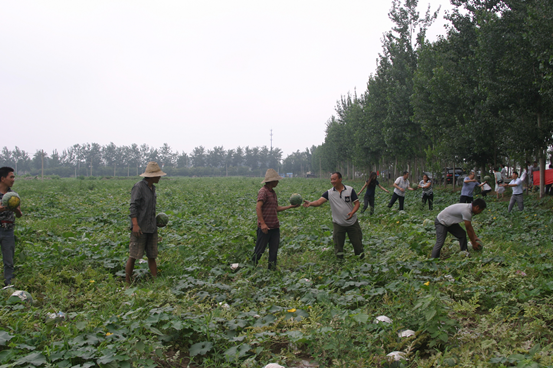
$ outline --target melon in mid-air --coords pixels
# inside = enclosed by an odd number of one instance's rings
[[[156,217],[156,224],[160,226],[166,226],[169,220],[169,216],[164,213],[159,213]]]
[[[484,176],[483,180],[489,182],[491,180],[490,176],[486,175],[487,176]]]
[[[289,200],[291,205],[300,205],[303,201],[302,197],[301,195],[297,193],[293,193],[290,198]]]
[[[412,183],[411,186],[413,189],[418,189],[418,183]]]
[[[14,210],[20,206],[20,199],[19,195],[15,192],[8,192],[2,196],[2,206],[5,207],[9,208],[10,210]]]

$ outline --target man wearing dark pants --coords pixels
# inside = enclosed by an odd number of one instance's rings
[[[15,217],[19,218],[23,215],[19,206],[14,210],[4,207],[0,203],[0,241],[4,267],[4,282],[5,286],[11,285],[13,276],[14,268],[15,239],[14,235]],[[11,187],[14,185],[15,179],[14,169],[10,167],[0,167],[0,201],[6,193],[11,192]]]
[[[509,184],[504,184],[501,186],[508,187],[512,187],[512,194],[508,208],[508,212],[511,212],[515,202],[517,202],[517,204],[519,211],[523,211],[524,207],[523,198],[523,181],[518,177],[518,173],[513,170],[512,179]]]
[[[472,216],[480,213],[486,208],[486,204],[483,199],[479,198],[471,203],[460,203],[451,205],[439,213],[435,221],[436,235],[436,242],[432,252],[432,258],[439,258],[441,250],[445,241],[448,232],[458,239],[460,246],[460,250],[468,255],[467,244],[467,233],[474,247],[477,243],[478,239],[472,226]],[[465,225],[466,233],[459,224],[463,221]]]
[[[396,201],[399,200],[399,210],[404,210],[405,190],[416,190],[409,186],[409,181],[408,179],[409,173],[405,170],[402,175],[396,179],[393,185],[394,187],[394,191],[391,199],[388,205],[390,209]]]
[[[280,236],[279,221],[276,213],[292,208],[299,207],[299,205],[282,206],[278,206],[277,196],[274,189],[282,178],[278,174],[274,169],[268,169],[266,173],[265,178],[261,183],[265,185],[258,191],[257,203],[256,206],[257,222],[258,226],[257,231],[257,239],[252,260],[256,265],[269,244],[269,251],[268,268],[272,270],[276,269],[278,248],[279,248]]]
[[[342,184],[342,176],[340,172],[336,172],[331,175],[331,183],[333,188],[323,193],[322,197],[315,201],[311,202],[305,200],[303,206],[306,208],[311,206],[317,207],[329,201],[331,206],[333,226],[333,237],[335,248],[335,254],[338,259],[343,259],[345,238],[347,234],[354,248],[355,255],[360,256],[362,259],[364,255],[364,250],[362,242],[362,232],[355,214],[360,207],[360,203],[355,190],[351,187]]]

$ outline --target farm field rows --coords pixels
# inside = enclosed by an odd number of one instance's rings
[[[277,272],[267,270],[267,250],[257,268],[249,264],[256,238],[255,202],[262,178],[163,178],[157,186],[157,211],[169,214],[169,226],[160,230],[159,278],[151,279],[146,262],[135,264],[136,283],[126,290],[124,280],[124,265],[129,253],[128,207],[131,187],[139,178],[102,180],[67,179],[42,181],[17,179],[13,189],[21,195],[24,217],[16,221],[16,289],[30,292],[35,303],[10,303],[9,298],[14,289],[4,290],[0,301],[0,367],[187,367],[263,367],[271,361],[287,367],[303,367],[306,361],[321,367],[391,367],[385,355],[393,351],[404,351],[408,360],[395,365],[407,367],[553,367],[553,245],[552,200],[525,196],[525,211],[507,214],[507,202],[488,197],[486,212],[474,217],[473,226],[485,245],[483,252],[471,252],[470,259],[460,254],[457,241],[449,235],[439,261],[429,259],[435,236],[433,220],[440,210],[458,201],[459,193],[435,189],[434,211],[420,207],[420,191],[407,193],[404,212],[385,207],[390,196],[377,188],[375,215],[359,214],[365,249],[365,259],[357,259],[349,242],[344,262],[334,258],[330,206],[291,209],[280,213],[281,237]],[[294,191],[312,201],[332,186],[327,179],[283,179],[275,190],[282,206]],[[415,331],[415,336],[400,338],[397,334],[406,328]],[[381,314],[393,319],[391,324],[374,322]],[[64,312],[64,319],[48,318],[48,313]],[[352,184],[358,192],[363,183],[359,181]]]

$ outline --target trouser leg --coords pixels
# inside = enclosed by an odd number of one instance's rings
[[[333,237],[335,252],[336,257],[340,259],[344,258],[344,247],[346,232],[346,228],[342,226],[335,223],[333,223]]]
[[[362,231],[358,221],[355,222],[355,223],[347,228],[347,231],[348,237],[353,246],[355,255],[359,256],[360,254],[362,259],[364,255],[364,248],[362,242]]]
[[[457,238],[459,242],[461,252],[462,251],[466,251],[467,249],[467,236],[465,230],[458,224],[454,224],[448,227],[447,226],[447,231]]]
[[[375,197],[373,196],[372,196],[368,197],[368,198],[370,209],[370,215],[374,214],[375,201]]]
[[[362,208],[361,213],[364,213],[366,210],[368,206],[369,200],[367,196],[364,197],[364,201],[363,210]]]
[[[272,270],[276,269],[277,261],[277,257],[280,239],[280,230],[278,229],[271,229],[273,230],[269,230],[269,253],[268,268]]]
[[[517,202],[518,207],[519,211],[523,211],[524,207],[523,199],[523,195],[517,195],[515,199]]]
[[[435,220],[436,238],[436,242],[433,248],[431,256],[433,258],[439,258],[440,256],[441,248],[442,248],[446,238],[447,234],[447,228],[443,225],[436,219]]]
[[[404,210],[404,199],[406,199],[402,196],[398,196],[399,204],[399,210]]]
[[[512,195],[510,199],[510,201],[508,206],[508,210],[509,214],[511,212],[513,207],[516,200],[514,195]]]
[[[252,260],[256,266],[258,262],[265,250],[269,240],[269,234],[265,234],[258,226],[257,231],[257,237],[256,244],[253,255]]]
[[[433,193],[427,196],[428,197],[429,209],[429,210],[433,210]]]
[[[388,205],[389,208],[391,208],[396,201],[400,196],[399,196],[394,192],[392,195],[391,199]]]
[[[9,285],[13,277],[14,267],[15,240],[13,229],[5,230],[0,228],[0,238],[2,254],[3,258],[4,270],[4,278],[6,285]]]

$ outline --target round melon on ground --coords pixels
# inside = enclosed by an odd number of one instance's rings
[[[298,205],[302,203],[303,201],[302,197],[301,195],[297,193],[293,193],[290,198],[289,200],[291,205]]]
[[[169,217],[164,213],[159,213],[156,217],[156,224],[160,226],[166,226],[169,220]]]
[[[9,208],[10,210],[14,210],[18,207],[20,206],[20,199],[19,195],[15,192],[7,192],[2,198],[2,206],[5,207]]]

